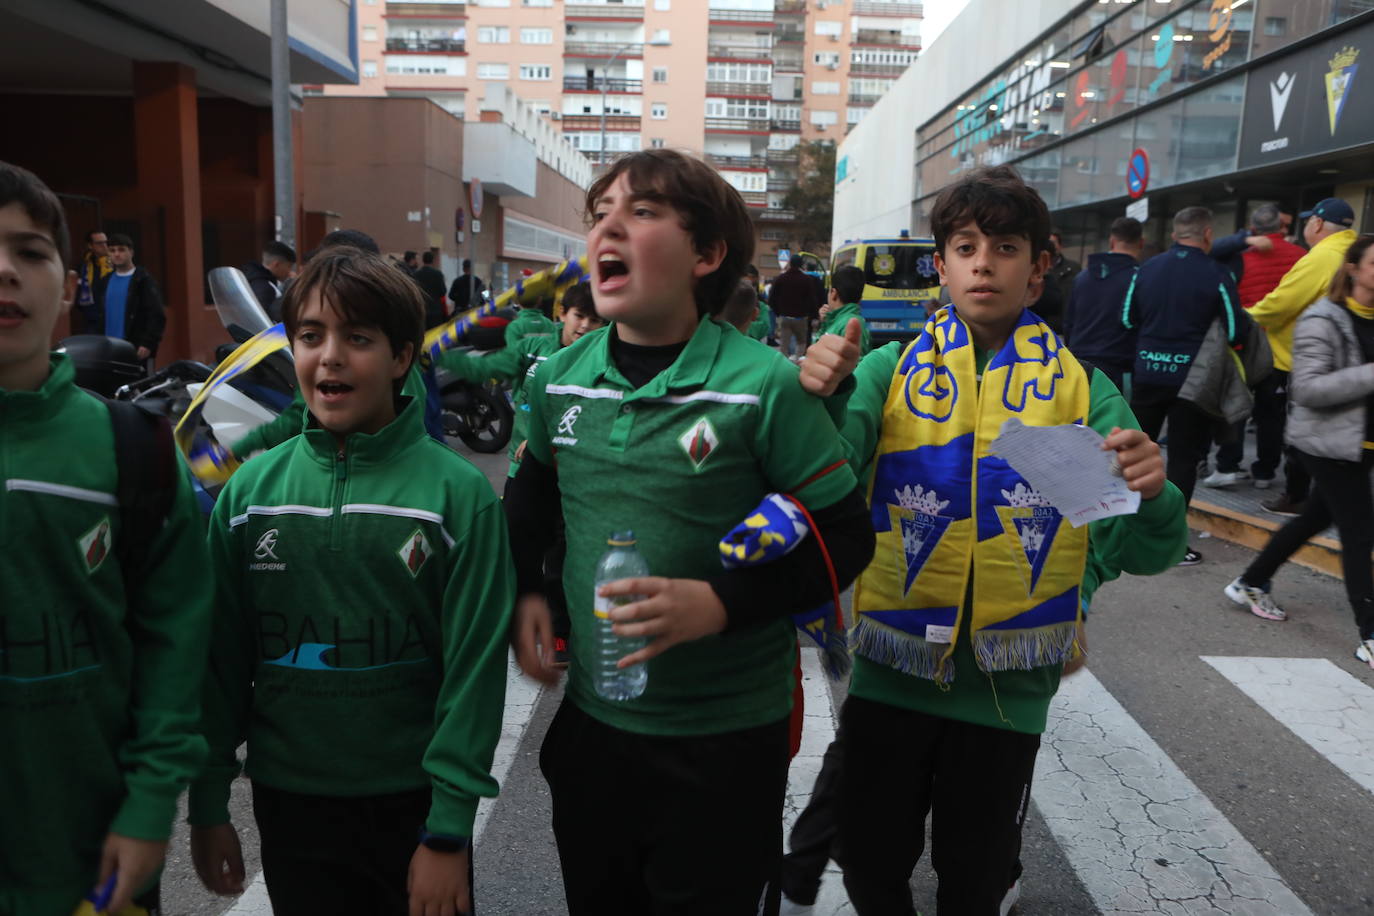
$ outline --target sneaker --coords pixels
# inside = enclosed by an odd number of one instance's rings
[[[1204,486],[1215,488],[1228,487],[1249,478],[1249,473],[1243,470],[1229,471],[1218,470],[1199,482]]]
[[[1181,567],[1192,566],[1200,564],[1203,559],[1201,554],[1193,549],[1189,548],[1177,565]]]
[[[1251,613],[1260,618],[1273,621],[1287,620],[1286,613],[1275,604],[1268,588],[1257,587],[1245,584],[1239,576],[1224,588],[1224,594],[1235,603],[1248,608]]]
[[[1286,494],[1282,494],[1276,498],[1262,502],[1262,508],[1272,513],[1287,516],[1298,516],[1305,510],[1306,501],[1294,501]]]
[[[1357,648],[1354,653],[1356,659],[1369,665],[1374,669],[1374,636],[1363,640]]]
[[[1268,489],[1273,485],[1275,477],[1254,477],[1252,481],[1254,488],[1259,489]]]
[[[1017,905],[1020,894],[1020,878],[1018,877],[1008,890],[1005,895],[1000,905],[999,912],[999,916],[1008,916],[1015,912],[1019,912]]]

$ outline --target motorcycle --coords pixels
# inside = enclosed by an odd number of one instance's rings
[[[445,436],[460,439],[472,451],[488,454],[499,452],[508,445],[514,425],[514,410],[508,391],[495,383],[476,384],[454,376],[441,368],[436,369],[436,381],[442,409],[442,422]],[[483,320],[468,336],[468,345],[457,352],[484,352],[504,347],[504,329],[514,315],[513,310],[502,310],[495,315]]]

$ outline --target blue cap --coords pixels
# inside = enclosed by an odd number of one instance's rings
[[[1335,223],[1349,228],[1353,226],[1355,219],[1355,215],[1351,206],[1340,198],[1328,198],[1321,201],[1313,208],[1299,213],[1299,218],[1304,220],[1310,217],[1315,216],[1329,222]]]

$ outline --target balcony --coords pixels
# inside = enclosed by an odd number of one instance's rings
[[[777,29],[773,34],[774,43],[792,43],[801,44],[805,42],[805,31],[797,29]]]
[[[851,63],[849,72],[851,76],[886,76],[897,77],[903,73],[911,64]]]
[[[755,133],[766,133],[768,129],[768,120],[764,118],[720,118],[706,117],[705,122],[705,131],[709,133],[715,132],[738,133],[742,132]]]
[[[919,38],[915,36],[906,36],[898,32],[861,29],[854,33],[851,44],[858,45],[872,45],[916,50],[920,49]]]
[[[391,53],[466,53],[464,40],[437,38],[395,38],[389,37],[386,41],[386,52]]]
[[[608,93],[637,94],[642,92],[643,81],[639,79],[630,79],[614,77],[603,79],[599,77],[588,78],[584,76],[577,76],[565,75],[563,83],[564,91],[573,92],[600,92],[604,89]]]
[[[801,124],[800,120],[784,120],[774,119],[770,121],[770,130],[777,132],[791,132],[796,133],[801,131]]]
[[[628,5],[620,3],[568,3],[564,4],[564,16],[566,20],[590,19],[595,20],[644,20],[644,7]]]
[[[740,195],[746,205],[752,208],[765,208],[767,204],[767,196],[766,192],[758,191],[739,191]]]
[[[563,49],[564,56],[591,57],[609,59],[620,49],[634,42],[618,41],[600,41],[596,42],[576,41],[565,41]],[[642,47],[632,47],[619,54],[619,59],[642,59]]]
[[[770,165],[779,164],[796,164],[799,158],[798,151],[794,146],[794,148],[783,150],[770,149],[766,151],[766,160]]]
[[[796,179],[788,177],[782,178],[778,178],[770,177],[767,182],[767,190],[774,192],[784,192],[789,191],[796,186]]]
[[[772,89],[771,82],[754,83],[750,82],[737,82],[711,81],[706,84],[707,95],[713,96],[753,97],[767,100],[771,95]]]
[[[773,11],[768,11],[709,9],[708,14],[708,20],[712,23],[764,23],[771,24],[773,20]]]
[[[850,94],[847,100],[849,105],[870,106],[876,103],[881,97],[881,95],[862,95]]]
[[[448,0],[409,0],[409,2],[387,2],[385,15],[389,18],[393,17],[410,18],[460,19],[466,19],[466,2]]]
[[[774,0],[774,14],[805,15],[807,8],[807,0]]]
[[[779,208],[767,207],[760,213],[756,215],[757,219],[777,221],[791,221],[795,219],[795,212],[792,210]]]
[[[735,45],[709,44],[708,49],[708,57],[747,60],[762,62],[771,62],[771,48],[764,47]]]
[[[735,169],[745,169],[758,170],[767,168],[767,160],[761,156],[740,156],[718,155],[707,153],[705,157],[708,162],[720,169],[726,170]]]
[[[919,3],[883,2],[872,2],[872,0],[855,0],[852,11],[854,15],[865,15],[888,16],[908,18],[923,18],[923,4]]]
[[[599,131],[602,127],[602,116],[594,114],[564,114],[561,118],[562,130],[567,131]],[[638,115],[608,114],[605,117],[605,130],[610,131],[628,131],[639,132],[642,118]]]

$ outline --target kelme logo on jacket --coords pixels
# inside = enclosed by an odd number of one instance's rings
[[[703,465],[719,446],[719,439],[712,425],[707,418],[702,417],[677,440],[696,470],[700,470]]]
[[[255,562],[249,563],[249,571],[286,571],[286,564],[280,561],[276,553],[279,535],[279,530],[275,528],[268,530],[261,535],[252,551]]]
[[[93,573],[100,567],[110,551],[110,523],[108,517],[103,517],[99,523],[78,539],[78,546],[82,555],[88,574]]]
[[[430,544],[421,530],[416,529],[407,538],[397,553],[412,577],[416,577],[433,552]]]
[[[568,446],[576,445],[578,441],[574,434],[574,428],[582,410],[581,405],[573,405],[564,412],[557,424],[556,435],[551,439],[552,444]]]

